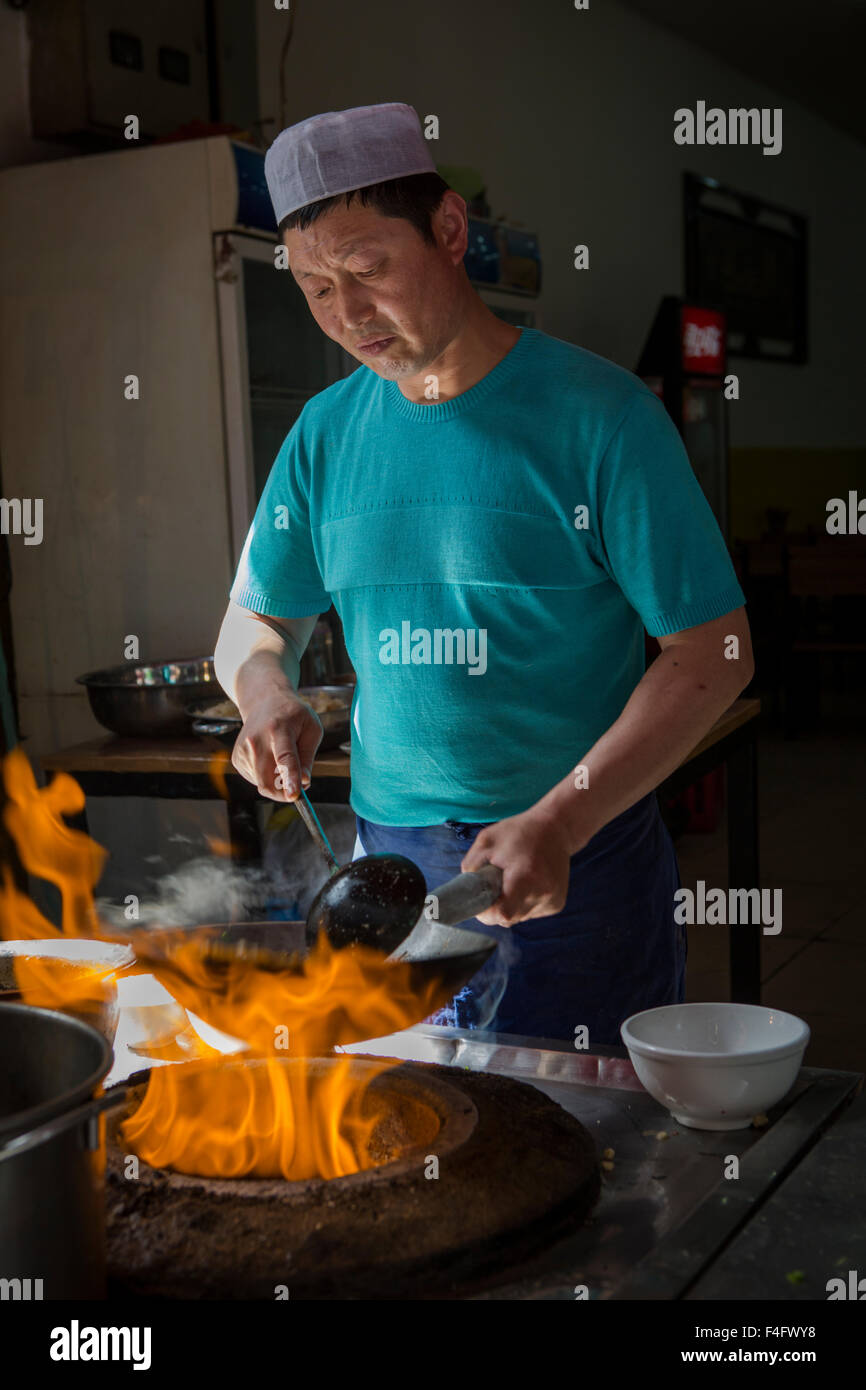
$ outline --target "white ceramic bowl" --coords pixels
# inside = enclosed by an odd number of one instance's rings
[[[122,979],[117,983],[120,1017],[115,1046],[117,1051],[122,1047],[137,1055],[159,1059],[161,1049],[167,1049],[173,1043],[190,1042],[196,1033],[201,1041],[221,1052],[230,1053],[245,1050],[247,1044],[215,1029],[179,1005],[168,991],[151,975],[143,974]],[[176,1056],[166,1060],[180,1060]]]
[[[749,1127],[755,1115],[764,1113],[788,1092],[797,1076],[810,1035],[808,1024],[792,1014],[764,1006],[722,1002],[666,1005],[632,1015],[621,1026],[622,1037],[640,1082],[684,1126],[709,1130],[731,1130]]]
[[[119,970],[135,961],[135,954],[130,946],[86,938],[56,937],[46,939],[0,940],[0,990],[14,990],[18,987],[15,972],[15,957],[28,957],[60,959],[76,964],[94,966],[112,971]],[[112,1043],[116,1032],[118,1017],[117,989],[115,981],[109,976],[96,998],[89,1003],[70,1003],[69,1007],[61,1007],[60,1011],[78,1017],[94,1026]]]

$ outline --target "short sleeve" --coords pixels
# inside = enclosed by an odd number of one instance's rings
[[[746,604],[719,527],[695,475],[679,433],[662,403],[648,391],[634,396],[608,444],[597,470],[596,499],[603,563],[652,636],[666,635],[710,621]]]
[[[308,489],[304,486],[302,416],[295,424],[280,449],[263,491],[244,545],[230,593],[231,599],[239,605],[268,616],[290,618],[309,616],[327,611],[332,599],[324,587],[314,550],[310,521]]]

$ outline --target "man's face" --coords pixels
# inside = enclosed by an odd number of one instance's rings
[[[307,300],[313,317],[325,334],[383,378],[394,380],[416,376],[436,360],[457,332],[461,311],[462,260],[466,247],[465,203],[450,190],[432,218],[436,245],[431,247],[407,220],[385,217],[354,199],[348,209],[343,201],[302,232],[298,227],[284,233],[291,270]]]

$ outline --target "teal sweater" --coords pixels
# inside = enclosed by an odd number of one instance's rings
[[[473,388],[446,402],[414,404],[366,366],[309,400],[277,455],[245,544],[230,596],[236,603],[266,615],[297,618],[337,607],[357,682],[352,714],[352,806],[360,816],[381,824],[424,826],[448,820],[490,822],[524,811],[573,768],[616,719],[645,671],[643,628],[656,637],[707,622],[745,603],[721,535],[665,407],[636,377],[592,352],[525,328],[508,354]]]

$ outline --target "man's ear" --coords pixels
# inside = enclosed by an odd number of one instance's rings
[[[439,233],[455,264],[463,260],[468,246],[468,226],[466,201],[455,190],[449,189],[443,194],[443,198],[434,216],[439,225]]]

